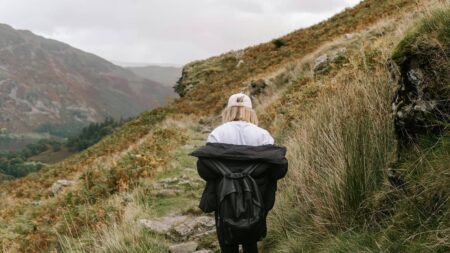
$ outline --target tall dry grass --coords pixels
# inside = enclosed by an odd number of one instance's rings
[[[269,252],[299,252],[316,239],[330,234],[334,231],[344,231],[356,226],[363,226],[370,212],[366,202],[383,183],[385,169],[395,150],[394,135],[391,111],[392,88],[396,81],[392,76],[387,64],[372,64],[360,61],[365,58],[365,51],[361,49],[361,53],[350,60],[350,67],[340,71],[339,75],[325,81],[330,88],[321,94],[313,110],[306,112],[301,122],[296,122],[294,129],[286,144],[288,150],[289,174],[281,184],[278,203],[271,216],[271,230],[268,245],[278,245]],[[388,62],[389,51],[380,51],[377,58],[382,58],[381,62]],[[310,242],[299,241],[298,238],[311,238]],[[283,245],[276,243],[283,240]]]
[[[142,216],[145,213],[141,206],[135,205],[128,205],[124,211],[122,220],[118,220],[109,224],[98,227],[93,227],[85,232],[81,237],[74,234],[70,234],[66,235],[58,234],[58,246],[61,252],[73,253],[90,252],[101,253],[144,252],[167,252],[167,242],[164,236],[157,234],[147,230],[137,222],[137,218]],[[120,205],[120,199],[116,198],[117,205]]]

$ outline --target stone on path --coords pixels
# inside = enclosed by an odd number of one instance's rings
[[[166,233],[175,225],[183,222],[187,220],[189,216],[185,216],[184,215],[180,216],[168,216],[160,218],[154,219],[142,219],[138,222],[148,229],[152,230],[159,233]]]
[[[198,239],[214,234],[216,234],[216,230],[215,228],[210,230],[209,230],[202,233],[196,234],[193,236],[191,237],[194,239]]]
[[[195,234],[202,233],[210,230],[215,227],[215,222],[213,217],[205,216],[200,216],[190,220],[188,220],[179,224],[173,228],[173,233],[171,234],[174,239],[183,240],[184,240],[191,236]]]
[[[172,253],[191,253],[195,252],[198,246],[198,243],[194,241],[189,241],[191,242],[182,243],[170,246],[169,248],[169,252]]]

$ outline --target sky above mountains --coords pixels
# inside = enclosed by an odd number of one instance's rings
[[[270,40],[300,28],[310,26],[360,2],[359,0],[221,0],[21,0],[0,0],[0,23],[6,23],[17,29],[26,29],[43,36],[62,41],[81,49],[122,64],[149,63],[182,65],[191,61],[205,58],[235,49],[239,49]]]

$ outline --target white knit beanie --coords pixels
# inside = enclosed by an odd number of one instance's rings
[[[238,106],[243,106],[251,109],[252,107],[252,103],[250,97],[242,93],[238,93],[229,97],[227,107]]]

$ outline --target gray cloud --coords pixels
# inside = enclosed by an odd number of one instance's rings
[[[9,24],[16,28],[30,30],[41,35],[63,41],[86,51],[91,52],[110,60],[125,62],[142,62],[183,64],[193,60],[204,58],[234,49],[238,49],[269,40],[295,30],[318,22],[349,6],[356,4],[360,0],[281,0],[277,1],[263,0],[99,0],[0,0],[0,22]]]
[[[328,12],[334,9],[341,9],[349,6],[349,3],[354,3],[358,1],[327,0],[303,1],[287,0],[281,1],[272,1],[271,4],[273,9],[283,12],[287,11],[294,10],[311,13],[319,13]]]

